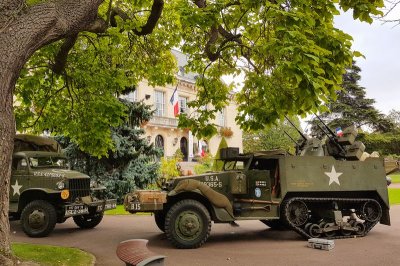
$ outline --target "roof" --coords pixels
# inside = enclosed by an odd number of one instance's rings
[[[189,57],[185,54],[175,49],[170,50],[177,60],[177,62],[179,70],[177,75],[178,79],[180,79],[194,83],[198,74],[191,72],[185,72],[185,67],[188,63]]]
[[[37,151],[21,151],[14,153],[13,156],[18,156],[25,157],[23,156],[32,157],[49,157],[51,156],[56,157],[61,157],[66,158],[65,155],[62,154],[57,152]]]
[[[260,151],[254,152],[254,156],[256,157],[273,156],[281,155],[285,156],[289,154],[284,150],[280,150],[278,149],[276,150]]]
[[[33,150],[40,150],[51,151],[56,152],[61,150],[59,143],[55,140],[51,138],[40,136],[21,134],[17,134],[14,138],[14,152],[20,151]]]

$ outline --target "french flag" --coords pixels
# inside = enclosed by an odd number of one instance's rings
[[[338,137],[342,137],[344,133],[343,132],[341,128],[342,127],[338,127],[337,129],[336,127],[336,133]]]
[[[179,114],[179,102],[178,100],[177,85],[174,91],[170,100],[170,102],[173,106],[174,112],[174,116],[178,116]]]

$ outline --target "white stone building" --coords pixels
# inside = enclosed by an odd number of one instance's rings
[[[202,151],[209,152],[213,157],[216,154],[221,138],[220,134],[216,135],[208,140],[199,140],[194,137],[189,130],[185,130],[177,128],[178,120],[174,114],[174,110],[170,100],[176,88],[177,90],[180,113],[191,112],[187,105],[188,102],[196,99],[197,90],[195,84],[195,75],[192,73],[184,73],[183,67],[187,61],[185,55],[178,51],[172,50],[177,59],[180,72],[177,74],[178,84],[170,84],[162,87],[158,86],[154,87],[148,85],[146,81],[142,81],[137,87],[136,91],[124,97],[133,101],[144,100],[145,103],[154,106],[155,112],[154,117],[144,127],[148,140],[164,150],[164,155],[167,157],[173,156],[178,149],[183,153],[185,161],[190,161],[196,156],[201,155]],[[239,126],[236,124],[235,119],[237,112],[236,104],[232,101],[221,113],[217,114],[216,121],[211,121],[221,128],[230,128],[233,133],[230,137],[225,137],[229,146],[234,147],[238,147],[242,152],[242,132]]]

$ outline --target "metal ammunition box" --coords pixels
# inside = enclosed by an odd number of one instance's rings
[[[361,142],[360,141],[356,141],[350,146],[346,154],[346,158],[350,160],[360,160],[365,149],[365,145]]]
[[[334,248],[335,245],[333,240],[330,240],[318,238],[310,238],[312,239],[308,239],[308,247],[317,249],[326,250],[328,251]]]
[[[358,133],[355,127],[354,126],[350,126],[350,127],[345,128],[343,132],[343,136],[339,138],[338,137],[338,142],[342,145],[351,145],[353,144]]]
[[[222,148],[220,151],[220,157],[221,159],[225,159],[235,157],[239,155],[239,148],[231,147],[227,147],[229,148]]]

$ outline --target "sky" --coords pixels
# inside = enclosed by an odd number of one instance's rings
[[[357,58],[357,64],[361,69],[361,81],[358,83],[366,89],[367,97],[376,100],[375,107],[383,113],[388,114],[391,109],[400,110],[400,25],[391,24],[387,23],[385,24],[380,21],[375,21],[371,24],[353,20],[351,12],[347,12],[335,18],[335,26],[353,37],[353,49],[361,52],[366,58]],[[392,17],[400,18],[400,10],[395,10]]]

